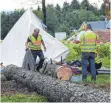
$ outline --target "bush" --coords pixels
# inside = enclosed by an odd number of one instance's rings
[[[100,44],[98,47],[98,51],[99,57],[103,58],[106,57],[110,58],[110,43],[106,43],[104,44]]]
[[[104,67],[109,68],[110,68],[110,59],[106,57],[102,58],[101,59],[102,63]]]
[[[65,59],[68,61],[79,59],[81,55],[81,52],[80,45],[76,44],[72,44],[71,43],[67,44],[64,44],[69,48],[70,52],[67,58]]]
[[[98,50],[99,57],[102,58],[106,57],[110,58],[110,43],[104,43],[106,44],[101,44],[97,46]],[[70,49],[70,53],[69,56],[73,55],[72,57],[74,60],[75,57],[79,57],[81,54],[81,49],[79,44],[72,44],[68,43],[70,44],[64,44]]]

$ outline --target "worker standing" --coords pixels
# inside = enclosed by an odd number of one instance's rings
[[[43,45],[44,49],[45,52],[46,50],[46,48],[43,40],[41,35],[39,33],[40,31],[37,27],[35,30],[34,28],[34,33],[28,37],[26,44],[26,49],[29,48],[30,49],[35,61],[36,61],[37,56],[38,56],[40,60],[38,65],[36,69],[39,73],[40,68],[42,68],[44,60],[44,56],[43,52],[41,48],[41,43]]]
[[[81,46],[82,58],[81,56],[82,68],[82,79],[83,81],[87,81],[87,67],[88,63],[89,63],[91,71],[91,77],[92,75],[91,79],[92,81],[96,81],[96,72],[95,63],[95,59],[96,45],[98,41],[98,35],[93,32],[92,33],[92,28],[90,24],[87,24],[86,30],[85,33],[80,36],[80,40],[79,41]],[[77,42],[78,44],[78,41]]]

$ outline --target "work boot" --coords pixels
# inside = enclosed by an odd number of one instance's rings
[[[88,85],[87,80],[88,79],[82,79],[82,84],[83,82],[84,86],[87,86]]]
[[[91,81],[96,81],[96,77],[91,77]]]
[[[92,77],[91,80],[91,81],[94,85],[96,82],[96,78]]]

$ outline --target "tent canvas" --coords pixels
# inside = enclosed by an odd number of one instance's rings
[[[28,37],[28,36],[32,34],[34,29],[37,28],[41,29],[40,30],[40,34],[41,34],[46,46],[47,50],[44,54],[47,59],[48,60],[53,59],[51,60],[60,61],[61,55],[63,59],[68,55],[69,51],[70,50],[66,47],[60,42],[55,38],[53,37],[45,31],[44,31],[42,27],[41,22],[36,16],[29,8],[21,17],[16,23],[7,35],[6,37],[3,41],[1,47],[1,51],[2,49],[1,54],[2,52],[1,58],[1,62],[3,62],[5,66],[6,65],[13,64],[18,66],[21,67],[23,62],[23,60],[25,53],[25,43]]]

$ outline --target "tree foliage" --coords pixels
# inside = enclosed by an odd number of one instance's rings
[[[87,0],[83,0],[81,4],[81,8],[84,9],[89,10],[90,6],[89,1]]]
[[[70,5],[72,10],[75,9],[80,9],[80,5],[78,1],[76,0],[72,0],[71,5]]]
[[[22,10],[15,10],[12,12],[2,12],[1,15],[1,39],[5,38],[5,37],[10,30],[17,21],[21,16],[24,12],[24,9],[20,9]]]
[[[94,5],[90,4],[88,0],[83,0],[80,5],[79,1],[78,3],[78,0],[72,0],[71,4],[64,2],[63,7],[59,7],[61,6],[58,4],[55,6],[51,4],[46,6],[46,23],[48,30],[48,32],[54,36],[54,33],[57,32],[65,32],[69,35],[73,27],[73,29],[75,29],[79,28],[81,24],[85,21],[91,21],[104,20],[105,10],[105,3],[103,3],[100,9],[100,10],[96,7]],[[2,12],[1,15],[1,33],[2,39],[6,36],[9,31],[24,12],[24,9],[20,9],[22,10],[16,10],[12,12]],[[42,9],[38,6],[36,10],[33,10],[36,15],[41,19],[43,20],[43,18],[44,18]]]
[[[101,15],[105,15],[105,2],[103,2],[103,4],[101,6],[100,11],[99,11]]]

